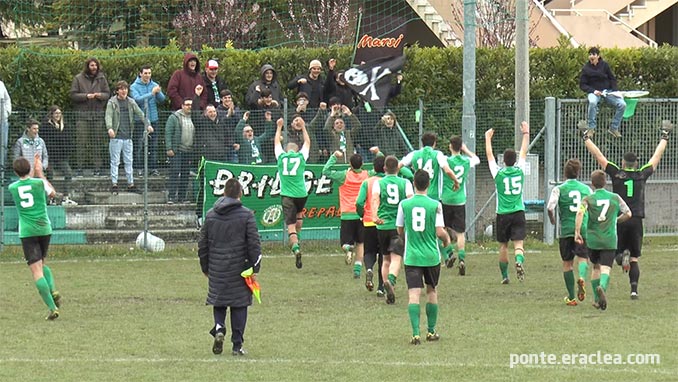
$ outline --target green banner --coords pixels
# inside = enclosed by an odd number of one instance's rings
[[[218,162],[206,161],[203,170],[205,175],[204,182],[204,194],[203,217],[223,193],[225,184],[228,179],[237,178],[243,186],[243,193],[242,202],[244,206],[254,211],[259,230],[283,229],[284,219],[280,194],[280,183],[275,165],[244,165]],[[305,172],[306,186],[309,195],[307,201],[304,212],[304,228],[337,228],[340,224],[339,195],[338,186],[330,179],[322,175],[323,165],[307,164]],[[337,168],[346,168],[346,164]]]

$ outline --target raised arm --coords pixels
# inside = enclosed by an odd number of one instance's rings
[[[494,157],[493,153],[492,142],[492,138],[494,133],[494,129],[490,129],[485,132],[485,146],[486,156],[487,158],[489,163],[496,163],[495,157]]]
[[[673,128],[673,124],[668,120],[664,120],[662,122],[661,133],[662,131],[661,139],[655,150],[655,151],[649,162],[652,166],[655,171],[666,148],[668,141],[669,135]]]
[[[529,124],[525,121],[524,120],[521,124],[522,140],[521,147],[519,155],[519,159],[525,159],[527,155],[528,147],[529,147],[530,135]]]
[[[283,118],[279,118],[276,123],[276,129],[274,137],[274,145],[275,147],[282,146],[282,139],[281,141],[282,134],[282,130],[284,126],[284,120]],[[283,149],[284,151],[284,146]]]

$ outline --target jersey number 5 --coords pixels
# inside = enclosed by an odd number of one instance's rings
[[[24,185],[26,186],[22,186],[18,187],[18,193],[20,197],[21,201],[20,203],[21,207],[26,208],[32,207],[34,204],[34,200],[33,196],[30,192],[31,190],[31,186],[29,185]]]

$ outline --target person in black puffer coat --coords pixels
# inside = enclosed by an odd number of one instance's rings
[[[226,309],[230,307],[232,352],[233,355],[245,355],[242,347],[247,319],[248,306],[252,304],[252,294],[240,272],[252,267],[255,273],[252,277],[256,280],[256,275],[259,271],[261,258],[261,245],[254,215],[252,211],[242,206],[240,199],[242,194],[242,187],[237,179],[232,178],[225,183],[224,196],[217,200],[214,205],[208,212],[200,232],[198,251],[202,272],[208,277],[209,285],[206,304],[213,306],[213,310],[215,325],[210,332],[214,337],[213,353],[221,354],[226,331],[225,326]]]

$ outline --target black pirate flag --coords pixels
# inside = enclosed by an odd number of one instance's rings
[[[368,62],[355,68],[348,69],[343,74],[345,82],[366,101],[378,108],[382,108],[386,105],[391,87],[391,75],[399,71],[404,66],[405,56],[398,56],[384,58]]]

